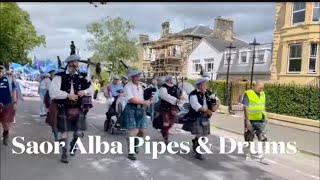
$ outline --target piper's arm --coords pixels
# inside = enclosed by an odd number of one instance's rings
[[[61,76],[55,76],[52,81],[49,89],[49,93],[50,99],[66,99],[68,94],[67,92],[60,90],[61,88]]]

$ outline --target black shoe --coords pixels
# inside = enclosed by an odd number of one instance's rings
[[[139,147],[135,147],[135,153],[138,154],[139,152]],[[139,140],[137,139],[135,139],[135,146],[137,146],[139,142]]]
[[[76,153],[76,149],[74,149],[75,148],[76,140],[73,140],[70,142],[70,149],[69,151],[71,156],[75,156],[75,153]],[[74,151],[72,152],[72,150]],[[74,150],[73,149],[74,149]]]
[[[200,160],[204,160],[203,156],[201,154],[197,153],[196,153],[195,157]]]
[[[63,150],[61,158],[61,162],[64,163],[69,163],[67,152],[67,149],[65,148],[61,149]]]
[[[198,145],[198,139],[196,138],[192,140],[193,146],[193,151],[196,152],[196,149]]]
[[[135,155],[136,154],[129,154],[128,157],[128,159],[135,161],[137,159]]]

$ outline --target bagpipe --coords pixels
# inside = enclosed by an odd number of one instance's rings
[[[85,70],[77,69],[76,70],[77,73],[85,79],[87,80],[87,86],[89,87],[91,86],[93,82],[92,81],[93,77],[100,78],[101,78],[101,63],[99,63],[93,62],[89,59],[85,60],[79,60],[80,63],[88,64],[87,65]],[[88,111],[89,109],[93,107],[92,104],[92,99],[91,95],[85,95],[81,97],[81,103],[80,101],[81,107],[84,111]],[[59,71],[66,71],[68,67],[68,64],[66,64],[63,68],[62,62],[59,56],[57,56],[58,62],[58,67]],[[73,41],[71,41],[71,45],[70,47],[71,51],[70,55],[75,55],[75,46]],[[95,70],[94,73],[95,74],[91,76],[90,70],[92,65],[93,66]]]
[[[205,93],[207,98],[208,97],[210,98],[208,99],[207,100],[207,104],[209,108],[210,108],[216,105],[217,103],[217,98],[216,93],[214,94],[209,90],[207,89],[206,93]],[[209,78],[205,73],[205,71],[202,65],[200,65],[200,75],[203,77]]]

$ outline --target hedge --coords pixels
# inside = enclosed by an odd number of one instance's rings
[[[320,87],[305,86],[287,85],[265,84],[266,102],[266,108],[267,112],[269,112],[286,115],[305,118],[317,120],[320,120]]]
[[[320,120],[320,87],[312,86],[303,86],[280,84],[265,84],[264,90],[266,94],[266,108],[267,112],[280,114],[285,115],[298,117],[311,119],[316,120]],[[220,99],[222,104],[224,105],[224,99],[225,81],[210,81],[208,84],[208,88],[213,92],[215,92]],[[236,85],[251,87],[245,83],[239,83]],[[188,80],[189,82],[194,84],[195,80]]]

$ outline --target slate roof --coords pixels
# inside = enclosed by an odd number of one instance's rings
[[[251,74],[252,64],[252,53],[250,53],[250,57],[247,64],[241,64],[239,61],[239,50],[241,51],[241,49],[238,49],[237,48],[235,58],[230,65],[229,73],[232,74]],[[272,54],[271,49],[271,45],[267,45],[269,46],[264,46],[270,49],[270,51],[268,51],[266,59],[266,62],[260,63],[255,63],[254,66],[254,74],[271,74]],[[227,74],[227,65],[224,64],[224,56],[223,56],[219,66],[218,72],[216,73],[221,74]],[[248,48],[244,48],[242,49],[246,49]]]
[[[212,46],[217,50],[220,52],[224,51],[226,48],[226,47],[230,45],[231,42],[232,44],[232,46],[239,48],[245,47],[248,46],[248,43],[245,42],[236,38],[235,37],[234,41],[227,41],[219,39],[215,39],[210,37],[204,37],[204,41],[205,40]]]
[[[185,29],[177,33],[177,34],[190,35],[200,36],[203,38],[212,46],[217,50],[220,52],[224,51],[226,47],[230,45],[231,42],[235,47],[239,48],[243,47],[248,46],[248,43],[239,39],[235,38],[234,37],[234,41],[227,41],[219,39],[216,39],[212,38],[213,30],[214,29],[211,29],[207,26],[198,25],[190,28]]]
[[[178,32],[178,34],[186,34],[201,35],[208,36],[212,35],[213,31],[213,29],[210,29],[210,28],[206,26],[199,25],[197,26],[196,26],[182,30],[183,31]]]

